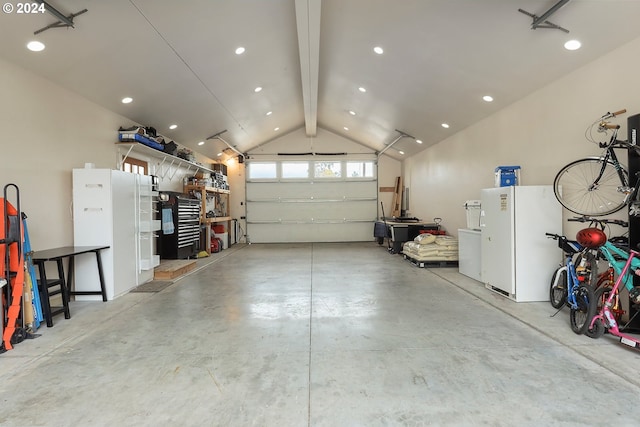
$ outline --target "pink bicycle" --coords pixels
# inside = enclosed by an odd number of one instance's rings
[[[619,338],[620,343],[636,349],[640,349],[640,338],[621,332],[613,308],[618,290],[627,275],[634,259],[640,256],[640,252],[630,249],[628,258],[622,270],[614,284],[613,288],[608,289],[608,295],[604,302],[590,321],[590,325],[585,333],[588,336],[592,338],[599,338],[606,332]],[[638,287],[634,287],[629,293],[632,303],[636,304],[640,303],[640,293]],[[640,269],[636,269],[635,274],[640,276]]]

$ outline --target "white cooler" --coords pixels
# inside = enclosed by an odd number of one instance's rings
[[[458,229],[459,259],[459,271],[460,273],[481,282],[481,232],[476,230],[466,229]]]

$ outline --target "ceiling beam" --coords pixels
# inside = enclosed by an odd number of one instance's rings
[[[317,131],[318,84],[319,74],[319,55],[320,33],[321,0],[295,0],[299,52],[301,71],[303,101],[304,107],[306,136],[315,136]]]

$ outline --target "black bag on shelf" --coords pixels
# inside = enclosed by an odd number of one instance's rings
[[[163,151],[168,154],[171,155],[175,155],[178,147],[177,148],[177,144],[173,141],[163,143],[164,147]]]
[[[152,138],[156,138],[157,136],[157,132],[155,128],[151,127],[145,127],[145,129],[147,133],[148,136]]]

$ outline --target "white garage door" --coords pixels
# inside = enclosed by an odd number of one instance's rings
[[[311,160],[285,160],[265,161],[251,160],[247,162],[246,206],[247,232],[250,241],[256,243],[299,242],[326,242],[365,241],[373,239],[373,228],[377,213],[377,165],[375,160],[347,160],[317,159]]]

